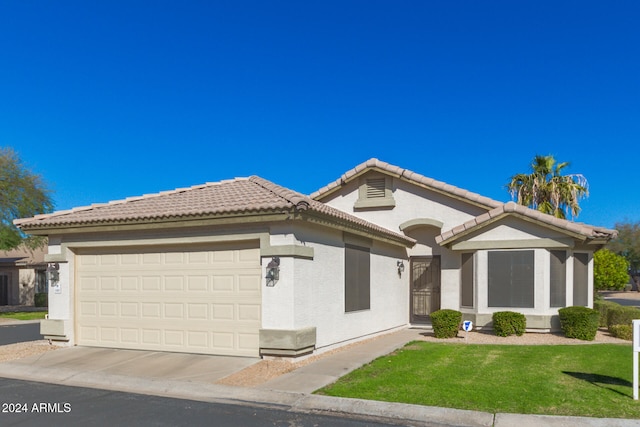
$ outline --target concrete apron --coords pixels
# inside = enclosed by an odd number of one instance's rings
[[[52,370],[58,372],[57,377],[70,378],[78,374],[99,374],[132,377],[152,380],[156,379],[161,380],[193,381],[211,383],[241,370],[259,361],[259,358],[199,355],[195,354],[144,351],[102,348],[76,347],[69,347],[50,352],[44,353],[35,357],[28,357],[10,362],[11,365],[27,370]],[[0,363],[0,374],[4,371]]]

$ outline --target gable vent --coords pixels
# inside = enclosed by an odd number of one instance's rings
[[[385,198],[385,178],[376,178],[372,179],[366,179],[366,196],[369,200],[369,198]]]

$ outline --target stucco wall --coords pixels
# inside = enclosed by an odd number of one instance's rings
[[[263,293],[263,327],[277,329],[300,329],[311,326],[316,328],[317,338],[316,347],[321,348],[408,324],[408,272],[398,277],[396,260],[406,260],[406,252],[404,248],[374,242],[371,248],[371,292],[370,309],[345,314],[344,297],[345,254],[343,232],[316,226],[307,226],[288,230],[272,227],[272,244],[288,242],[283,235],[294,236],[296,242],[314,248],[314,260],[281,257],[280,281],[273,288],[266,288]]]
[[[271,224],[269,234],[264,227],[254,231],[262,233],[269,239],[267,245],[273,248],[299,246],[313,248],[313,259],[294,256],[280,256],[280,278],[274,287],[267,287],[264,277],[262,288],[262,329],[300,329],[311,326],[317,328],[317,347],[328,346],[408,324],[408,272],[398,278],[396,260],[406,260],[406,248],[373,242],[371,249],[371,309],[353,313],[344,313],[344,258],[345,254],[343,232],[325,227],[290,222]],[[161,238],[163,242],[176,238],[196,240],[211,233],[211,230],[186,230],[168,232],[160,230],[153,233],[139,233],[65,236],[50,239],[49,254],[53,257],[63,252],[63,242],[65,247],[65,262],[60,262],[60,291],[49,288],[49,319],[65,320],[65,333],[71,344],[75,342],[74,312],[75,292],[74,277],[74,247],[87,243],[95,247],[101,244],[132,245],[154,238]],[[262,274],[273,256],[262,256]],[[219,229],[214,235],[222,238],[225,234]],[[238,233],[237,229],[229,229],[229,234]]]
[[[550,307],[550,254],[548,249],[533,249],[534,253],[534,308],[510,307],[489,307],[488,302],[488,256],[489,250],[480,250],[476,252],[474,259],[474,266],[475,284],[474,291],[475,309],[463,309],[464,312],[474,312],[482,314],[491,314],[495,312],[508,310],[520,312],[526,315],[532,314],[543,315],[557,315],[559,307]],[[565,306],[573,306],[573,292],[574,282],[573,257],[574,251],[568,249],[566,267],[566,295]],[[581,251],[575,251],[581,253],[587,253],[589,257],[589,270],[588,295],[589,307],[592,307],[593,295],[593,279],[592,275],[593,263],[592,253]]]
[[[541,239],[541,238],[558,240],[559,242],[571,240],[567,235],[558,231],[529,222],[511,217],[507,217],[476,232],[465,237],[465,242],[505,241],[504,242],[519,240]]]
[[[491,313],[511,308],[488,307],[488,291],[487,250],[502,250],[535,248],[534,259],[535,266],[534,277],[534,308],[512,308],[525,314],[546,315],[556,315],[558,308],[550,308],[550,270],[549,249],[567,250],[566,277],[566,306],[573,305],[573,251],[589,254],[589,299],[590,305],[593,297],[593,247],[580,247],[578,242],[568,234],[533,222],[510,216],[461,238],[450,248],[442,247],[435,242],[435,236],[460,225],[487,211],[486,210],[397,179],[393,178],[392,189],[396,207],[376,209],[353,209],[358,198],[361,179],[356,179],[325,200],[327,204],[398,232],[400,225],[416,219],[430,219],[442,223],[442,229],[432,224],[405,229],[403,233],[417,240],[417,244],[408,250],[409,256],[422,256],[441,255],[441,308],[459,309],[464,312]],[[474,303],[474,309],[460,308],[460,254],[464,251],[476,252],[474,274]]]
[[[439,255],[441,259],[441,308],[460,309],[460,254],[437,244],[434,238],[443,231],[450,229],[463,223],[487,211],[486,210],[418,186],[394,178],[392,183],[393,195],[396,205],[391,209],[380,209],[358,210],[354,209],[354,204],[358,199],[359,179],[349,183],[340,192],[333,195],[326,203],[336,208],[343,210],[400,233],[400,225],[412,220],[426,218],[442,223],[442,229],[435,226],[421,226],[405,230],[404,234],[417,240],[416,245],[406,250],[409,256],[430,256]],[[408,269],[403,278],[406,293],[407,303],[402,302],[408,307],[409,284],[409,274]]]
[[[354,210],[354,205],[358,198],[359,179],[349,183],[341,190],[340,194],[336,193],[323,202],[329,205],[360,217],[394,231],[399,231],[399,225],[407,221],[418,218],[429,218],[443,223],[442,230],[448,230],[473,218],[487,211],[487,210],[417,186],[395,178],[392,185],[393,195],[396,205],[393,209]]]

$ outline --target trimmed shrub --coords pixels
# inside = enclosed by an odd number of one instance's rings
[[[607,321],[608,311],[615,307],[620,307],[620,305],[614,302],[601,299],[594,300],[593,308],[599,312],[599,327],[607,327],[608,325]]]
[[[599,319],[599,312],[593,309],[581,306],[572,306],[564,308],[558,310],[562,330],[566,337],[590,341],[594,340],[598,329]]]
[[[632,326],[632,319],[640,319],[640,309],[634,307],[624,306],[610,307],[607,312],[607,327],[610,329],[612,325],[627,325]]]
[[[46,293],[36,293],[34,297],[34,305],[37,307],[48,307],[48,294]]]
[[[495,312],[492,316],[494,330],[496,335],[499,336],[506,337],[514,334],[521,337],[524,333],[526,328],[526,318],[524,314],[510,311],[503,311],[501,312]]]
[[[601,249],[594,253],[593,257],[594,283],[595,290],[626,290],[626,287],[629,286],[629,262],[624,257],[613,252],[607,249]]]
[[[615,337],[626,340],[631,341],[633,340],[633,327],[630,325],[612,325],[609,328],[610,333]]]
[[[431,317],[435,338],[453,338],[457,336],[462,318],[462,313],[458,311],[449,309],[442,309],[431,313]]]

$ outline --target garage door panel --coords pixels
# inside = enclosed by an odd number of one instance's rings
[[[119,312],[118,308],[119,304],[116,302],[101,302],[99,305],[99,316],[104,318],[109,317],[119,317]]]
[[[86,318],[89,317],[94,317],[97,315],[98,311],[98,306],[97,302],[93,301],[81,301],[79,305],[79,312],[80,316],[82,316]]]
[[[129,328],[124,328],[124,327],[119,329],[120,331],[120,342],[122,343],[135,344],[135,345],[139,344],[139,334],[137,329]]]
[[[139,304],[134,302],[120,302],[120,317],[129,318],[137,318],[139,315]]]
[[[79,345],[118,347],[124,348],[252,356],[258,356],[258,331],[261,326],[261,274],[259,248],[246,249],[202,250],[197,252],[192,250],[145,253],[135,253],[130,250],[104,254],[82,253],[77,256],[76,286],[77,294],[77,332]]]
[[[242,333],[238,333],[238,346],[240,349],[247,350],[254,348],[259,345],[259,339],[258,334]]]
[[[261,276],[256,277],[255,275],[238,275],[238,291],[245,294],[250,293],[260,293],[261,289]]]
[[[232,292],[235,288],[234,280],[234,276],[230,275],[226,276],[217,275],[213,277],[212,284],[212,291],[220,293],[223,292]]]
[[[117,328],[109,327],[103,327],[99,329],[100,335],[100,340],[103,342],[107,343],[116,344],[118,341],[118,332]]]
[[[161,344],[161,337],[162,331],[157,328],[147,328],[142,330],[141,337],[141,344],[143,345],[156,346]]]

